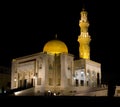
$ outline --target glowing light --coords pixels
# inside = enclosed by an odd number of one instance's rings
[[[50,93],[52,91],[49,90],[48,92]]]
[[[56,93],[55,93],[52,95],[56,96]]]
[[[84,74],[84,72],[81,72],[81,74]]]
[[[17,91],[19,92],[14,92],[14,93],[16,96],[22,93],[23,92]]]
[[[36,77],[37,76],[33,76],[34,80]]]

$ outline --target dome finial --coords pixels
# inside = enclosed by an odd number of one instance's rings
[[[55,39],[57,39],[57,33],[55,36]]]

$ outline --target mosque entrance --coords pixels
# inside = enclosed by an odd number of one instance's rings
[[[77,87],[78,85],[79,87],[79,82],[77,78],[75,81]]]
[[[99,73],[97,73],[97,86],[101,85],[100,84],[100,80]]]
[[[84,80],[80,80],[81,87],[82,86],[84,86]]]
[[[27,88],[27,79],[25,79],[24,82],[24,88]]]

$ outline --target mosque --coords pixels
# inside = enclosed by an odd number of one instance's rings
[[[84,8],[80,13],[79,28],[80,26],[80,35],[78,35],[78,39],[77,40],[79,43],[79,59],[75,60],[74,59],[74,55],[68,52],[68,48],[65,43],[60,40],[56,39],[48,41],[44,46],[42,52],[37,53],[13,59],[12,62],[11,83],[11,89],[15,89],[23,87],[34,87],[35,92],[36,96],[37,94],[44,95],[45,92],[51,92],[62,93],[66,92],[71,91],[77,88],[78,90],[87,89],[93,87],[99,87],[101,84],[101,64],[90,59],[90,47],[91,37],[88,32],[89,22],[87,17],[88,15],[87,11]]]

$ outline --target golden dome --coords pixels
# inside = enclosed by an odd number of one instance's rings
[[[68,49],[65,43],[59,40],[52,40],[50,41],[49,41],[44,45],[43,52],[52,53],[53,54],[64,53],[68,53]]]

